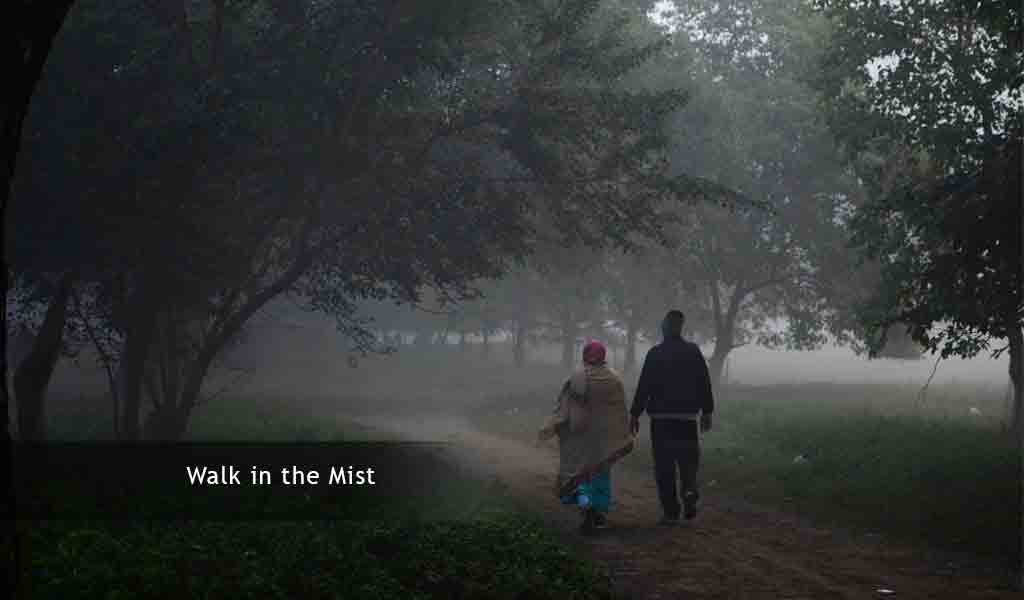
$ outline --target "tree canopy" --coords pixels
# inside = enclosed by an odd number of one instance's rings
[[[1024,53],[1021,6],[1012,2],[915,2],[854,4],[818,2],[833,27],[817,86],[824,92],[829,123],[855,166],[864,190],[863,200],[850,224],[855,246],[880,264],[880,283],[858,308],[870,348],[876,352],[885,341],[885,332],[892,323],[905,323],[916,342],[945,356],[970,357],[989,349],[996,356],[1009,348],[1011,379],[1020,388],[1024,304],[1021,291],[1021,165]],[[996,339],[1006,340],[1006,345],[991,347]],[[1018,393],[1017,424],[1021,419]]]
[[[836,5],[824,5],[837,25],[820,85],[828,92],[831,122],[851,155],[856,157],[870,200],[853,225],[858,232],[858,243],[874,255],[887,256],[887,280],[880,300],[903,294],[905,301],[894,303],[889,318],[908,318],[924,341],[948,354],[972,355],[986,347],[983,337],[1006,337],[1007,315],[1012,321],[1020,306],[1018,276],[1020,172],[1021,112],[1024,95],[1020,77],[1023,64],[1020,9],[1012,3],[914,2],[863,8],[854,12]],[[948,320],[949,327],[932,339],[931,324]],[[847,124],[862,119],[856,131]]]
[[[682,210],[673,231],[675,246],[655,259],[676,265],[675,279],[683,283],[681,303],[716,343],[710,361],[715,380],[731,350],[747,343],[795,349],[819,347],[843,316],[830,294],[834,279],[841,278],[851,269],[841,248],[845,234],[840,215],[855,184],[843,163],[818,108],[820,94],[807,83],[828,24],[800,3],[767,1],[741,2],[705,2],[675,3],[661,14],[671,28],[684,73],[692,75],[693,100],[670,121],[672,165],[676,172],[698,175],[732,188],[751,201],[725,209],[706,204]]]
[[[657,238],[664,224],[656,206],[668,197],[701,194],[702,182],[668,172],[662,122],[687,99],[681,90],[628,87],[616,83],[663,48],[665,40],[655,34],[636,44],[621,27],[642,17],[631,9],[589,1],[548,3],[274,2],[188,4],[182,13],[128,0],[118,3],[78,2],[58,38],[27,125],[26,147],[9,223],[18,223],[10,250],[15,275],[29,286],[70,269],[78,274],[91,326],[112,332],[109,353],[121,366],[125,435],[136,436],[141,388],[173,436],[183,428],[211,365],[223,348],[268,301],[285,293],[331,315],[360,351],[374,351],[376,339],[358,311],[359,301],[372,298],[416,302],[424,288],[447,300],[473,298],[474,282],[498,276],[527,256],[541,234],[562,245],[628,246],[635,235]]]

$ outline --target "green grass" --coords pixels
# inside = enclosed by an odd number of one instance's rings
[[[794,386],[734,387],[719,396],[714,430],[704,438],[702,476],[704,489],[807,515],[820,522],[865,532],[880,532],[909,541],[1001,560],[1018,555],[1018,479],[1015,443],[991,420],[961,417],[922,416],[903,410],[887,412],[886,394],[907,394],[900,386]],[[493,432],[531,441],[545,413],[551,409],[554,392],[546,391],[503,396],[478,408],[472,415],[477,424]],[[626,468],[651,470],[649,443],[644,438],[638,451],[623,463]],[[794,462],[797,456],[805,456],[806,462]]]
[[[706,469],[709,477],[717,477],[725,488],[771,504],[789,503],[794,510],[831,521],[917,538],[937,546],[994,556],[1011,556],[1017,551],[1017,477],[1013,444],[1005,443],[993,431],[949,421],[928,421],[906,417],[812,415],[798,420],[764,422],[756,429],[749,425],[745,443],[718,444],[714,436],[708,436]],[[807,458],[803,464],[793,462],[798,455]]]
[[[279,398],[246,398],[235,396],[215,400],[198,408],[190,419],[187,438],[196,441],[230,440],[235,441],[271,441],[275,442],[308,441],[327,442],[366,438],[366,432],[351,423],[314,416],[311,408],[305,403],[295,400],[286,401]]]
[[[357,519],[324,521],[188,522],[98,521],[20,522],[30,561],[23,570],[24,598],[96,599],[149,598],[165,599],[270,598],[334,599],[339,598],[611,598],[607,575],[602,568],[573,554],[537,518],[521,511],[500,487],[471,478],[453,466],[439,461],[437,493],[431,496],[376,498],[371,494],[339,495],[339,513],[363,516]],[[191,435],[192,439],[275,440],[333,440],[374,437],[368,431],[354,431],[340,423],[286,410],[281,403],[240,399],[229,399],[198,414]],[[136,498],[133,502],[162,502],[166,498]]]
[[[71,527],[48,524],[31,529],[32,560],[26,597],[98,600],[128,598],[283,598],[325,599],[346,598],[609,598],[604,574],[595,566],[571,555],[540,523],[528,517],[499,514],[466,521],[236,522],[228,523],[193,522],[178,525],[133,523],[116,526],[99,524]]]

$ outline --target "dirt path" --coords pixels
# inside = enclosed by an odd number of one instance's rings
[[[908,549],[814,527],[802,519],[706,495],[697,520],[672,529],[655,525],[660,513],[652,477],[623,466],[613,470],[614,503],[610,519],[612,527],[588,538],[575,533],[579,515],[556,500],[551,491],[556,456],[553,447],[535,447],[482,432],[460,417],[388,418],[362,417],[354,420],[380,431],[390,431],[405,439],[451,441],[453,458],[483,478],[499,480],[518,498],[563,532],[573,543],[583,543],[593,558],[609,565],[616,588],[633,598],[762,598],[851,599],[874,598],[1022,598],[997,581],[945,565],[937,567]]]

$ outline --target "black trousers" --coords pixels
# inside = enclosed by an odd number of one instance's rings
[[[679,495],[677,491],[677,475],[680,481],[682,494],[692,493],[695,500],[698,496],[697,476],[701,452],[698,423],[693,421],[665,419],[651,419],[651,434],[655,476],[660,501],[665,515],[671,517],[679,517],[681,510]]]

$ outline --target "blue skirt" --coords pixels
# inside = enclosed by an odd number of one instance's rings
[[[562,504],[569,505],[577,505],[583,508],[590,507],[600,513],[606,513],[610,510],[611,498],[610,466],[606,466],[595,474],[590,480],[578,486],[574,494],[560,497]]]

